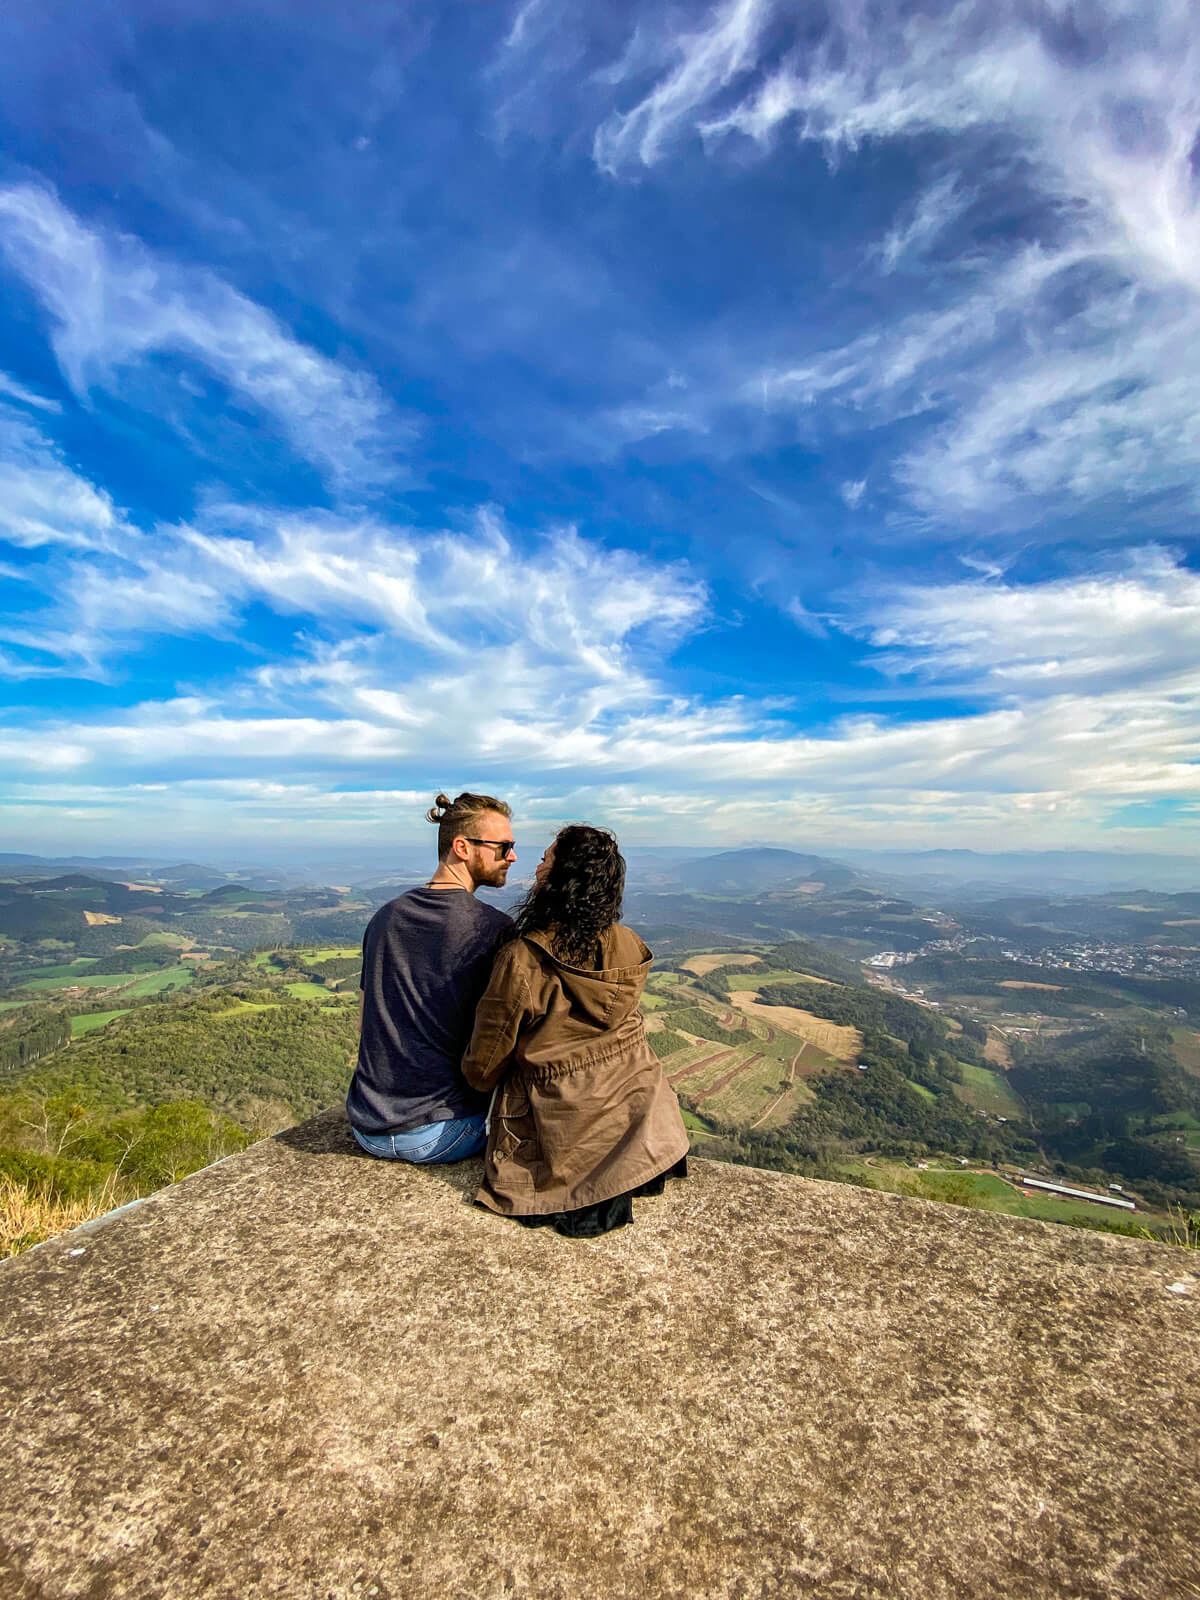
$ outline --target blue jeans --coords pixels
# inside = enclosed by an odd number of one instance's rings
[[[373,1156],[419,1164],[438,1164],[459,1161],[482,1153],[486,1144],[486,1112],[474,1116],[432,1123],[399,1133],[371,1134],[362,1132],[352,1126],[353,1135],[360,1147]]]

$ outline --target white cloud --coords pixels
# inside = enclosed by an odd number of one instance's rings
[[[785,611],[803,631],[818,639],[828,637],[829,630],[823,620],[811,612],[798,597],[793,597],[785,605]]]
[[[665,29],[661,37],[661,50],[670,63],[668,71],[643,99],[628,112],[613,114],[598,130],[594,144],[595,159],[602,169],[615,173],[633,160],[649,166],[661,158],[682,124],[693,118],[699,109],[755,65],[762,37],[774,9],[768,0],[733,0],[710,15],[709,26],[672,37]],[[643,35],[635,37],[636,53],[628,58],[629,65],[640,64],[647,54]],[[613,72],[613,80],[619,81],[621,72]]]
[[[426,707],[451,706],[468,719],[502,696],[511,715],[551,698],[575,707],[622,704],[646,689],[639,658],[699,624],[707,605],[706,588],[682,566],[657,565],[628,551],[589,544],[571,527],[559,528],[521,547],[492,511],[481,511],[465,529],[435,533],[319,512],[270,512],[214,503],[194,523],[142,532],[125,526],[110,549],[90,548],[37,572],[49,602],[45,611],[0,624],[0,638],[46,655],[61,652],[59,670],[97,675],[104,660],[145,647],[157,636],[220,633],[233,640],[246,607],[262,601],[277,615],[298,618],[311,634],[303,661],[261,666],[257,683],[270,693],[323,691],[340,700],[361,693],[367,715],[401,716],[397,694],[414,694]]]
[[[854,604],[875,663],[897,678],[981,699],[993,709],[910,720],[880,715],[846,717],[820,732],[792,727],[786,706],[734,696],[712,704],[667,686],[660,652],[705,621],[707,598],[691,572],[583,540],[573,528],[522,546],[491,511],[464,532],[430,535],[321,517],[276,519],[213,508],[208,526],[145,538],[128,564],[129,606],[115,620],[131,630],[140,611],[153,627],[191,629],[259,600],[302,617],[310,631],[223,686],[90,719],[5,729],[1,756],[29,776],[74,773],[84,784],[255,784],[268,809],[275,783],[317,795],[345,788],[416,792],[448,771],[472,773],[495,789],[523,788],[544,810],[594,811],[587,794],[656,793],[673,816],[703,812],[698,836],[720,838],[742,807],[744,838],[752,816],[818,819],[843,804],[864,830],[930,818],[990,817],[1002,828],[1022,815],[1096,828],[1131,799],[1200,800],[1200,578],[1162,549],[1145,549],[1117,570],[1027,584],[992,578],[858,595]],[[99,625],[104,593],[95,556],[85,552],[71,616]],[[791,615],[815,633],[828,626],[796,600]],[[57,643],[82,655],[91,647],[66,626]]]
[[[934,827],[963,838],[987,816],[1027,846],[1049,816],[1086,834],[1132,800],[1165,799],[1194,804],[1200,796],[1200,674],[1190,682],[1088,695],[1065,693],[1019,708],[903,724],[849,717],[819,737],[774,728],[749,705],[710,706],[661,698],[604,719],[556,719],[554,706],[535,721],[509,717],[500,698],[466,721],[459,704],[435,707],[419,728],[351,714],[233,716],[219,708],[182,702],[145,705],[120,718],[48,729],[3,739],[0,752],[18,773],[77,771],[89,783],[105,771],[138,783],[175,782],[207,768],[207,781],[270,785],[286,769],[289,787],[328,793],[361,774],[390,774],[392,782],[367,786],[420,791],[446,771],[471,772],[492,788],[540,795],[546,809],[593,813],[623,791],[652,833],[666,825],[652,810],[694,817],[696,838],[747,837],[757,816],[817,817],[916,833]]]
[[[936,586],[905,585],[869,607],[872,621],[862,629],[875,649],[883,652],[876,664],[897,675],[914,673],[939,682],[969,682],[976,691],[1031,699],[1073,693],[1140,692],[1165,698],[1177,691],[1189,700],[1200,686],[1200,575],[1157,547],[1133,553],[1118,570],[1026,584],[998,581],[975,581]]]
[[[25,416],[0,402],[0,540],[27,549],[53,545],[89,548],[111,549],[123,531],[123,520],[108,495],[71,469],[51,442]]]
[[[281,612],[387,627],[407,638],[445,648],[450,642],[430,624],[415,576],[420,557],[415,541],[403,533],[394,534],[374,523],[347,523],[315,514],[250,514],[234,508],[214,508],[206,515],[206,529],[183,528],[179,537],[195,558],[197,566],[229,600],[261,595]],[[246,539],[207,529],[226,520],[229,525],[248,524],[256,536]]]
[[[372,375],[347,368],[294,338],[276,318],[208,271],[180,265],[150,251],[136,239],[87,227],[43,188],[22,184],[0,191],[0,247],[44,304],[54,321],[53,345],[63,371],[76,393],[83,397],[94,384],[117,389],[122,370],[164,351],[204,366],[238,395],[272,418],[296,449],[337,483],[363,483],[394,473],[393,451],[407,436]]]
[[[911,215],[906,221],[893,227],[873,250],[882,272],[888,274],[909,263],[919,262],[955,219],[961,215],[973,198],[972,191],[964,189],[959,175],[952,173],[934,182],[931,186],[919,194]]]
[[[856,510],[861,504],[866,495],[867,479],[859,479],[843,482],[840,488],[841,497],[849,509]]]
[[[43,412],[57,413],[62,410],[58,402],[41,395],[29,389],[7,374],[0,372],[0,401],[11,400]]]

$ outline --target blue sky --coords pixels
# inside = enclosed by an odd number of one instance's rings
[[[432,791],[472,786],[510,796],[527,838],[573,816],[609,823],[632,843],[1194,849],[1200,798],[1200,26],[1177,0],[894,5],[741,0],[705,5],[313,4],[160,0],[95,7],[17,0],[0,13],[0,800],[8,849],[163,852],[379,845],[418,839]]]

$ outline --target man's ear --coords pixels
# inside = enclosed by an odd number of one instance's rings
[[[452,842],[452,851],[456,858],[460,860],[464,860],[468,859],[470,848],[468,841],[462,836],[456,836]]]

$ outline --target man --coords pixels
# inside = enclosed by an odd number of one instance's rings
[[[440,793],[426,818],[438,826],[438,865],[432,879],[380,908],[364,933],[359,1056],[347,1097],[347,1111],[356,1142],[372,1155],[420,1163],[445,1163],[478,1154],[484,1149],[487,1098],[468,1086],[459,1067],[472,1031],[476,1006],[490,977],[494,954],[512,919],[474,896],[479,886],[502,887],[516,856],[509,805],[489,796],[464,793],[452,800]]]

